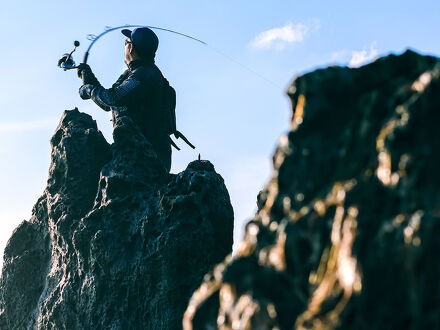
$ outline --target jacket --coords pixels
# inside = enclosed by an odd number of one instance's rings
[[[170,138],[166,130],[165,124],[167,119],[163,107],[165,103],[164,84],[164,78],[158,67],[152,62],[147,62],[139,60],[135,60],[128,64],[128,68],[109,89],[104,89],[90,70],[83,72],[83,84],[90,84],[94,86],[90,95],[92,100],[100,107],[104,110],[112,112],[113,121],[115,124],[117,116],[129,116],[138,126],[148,141],[152,144],[153,148],[164,165],[169,172],[171,165],[171,149]]]

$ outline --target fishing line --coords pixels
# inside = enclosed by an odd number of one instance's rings
[[[205,45],[213,51],[222,56],[228,59],[246,70],[264,80],[268,83],[277,88],[277,89],[281,89],[282,87],[266,77],[242,63],[237,60],[229,55],[212,46],[205,43]]]
[[[258,72],[254,70],[227,54],[218,49],[199,39],[186,34],[181,33],[176,31],[164,28],[152,26],[145,26],[152,29],[155,29],[165,31],[177,34],[191,39],[199,42],[206,46],[213,51],[238,65],[251,73],[259,77],[274,86],[278,88],[282,88],[282,87],[264,76]],[[126,27],[141,27],[143,26],[134,25],[130,25]]]

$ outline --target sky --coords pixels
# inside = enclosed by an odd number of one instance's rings
[[[77,94],[80,83],[75,71],[62,71],[55,65],[62,54],[72,50],[74,39],[82,43],[73,57],[79,63],[89,43],[86,35],[102,33],[106,27],[133,24],[156,26],[175,30],[203,40],[208,46],[166,32],[156,31],[160,42],[155,62],[177,91],[177,126],[198,148],[194,151],[180,142],[183,151],[174,152],[171,172],[178,173],[201,154],[202,159],[209,159],[225,180],[235,212],[234,250],[242,238],[244,225],[256,212],[256,196],[268,180],[271,172],[271,157],[279,137],[287,131],[291,110],[285,91],[295,76],[330,65],[358,67],[388,53],[402,53],[407,47],[425,54],[440,56],[439,21],[440,4],[439,0],[339,1],[265,1],[261,0],[159,1],[61,1],[0,0],[0,70],[2,76],[0,86],[0,258],[9,237],[21,221],[30,219],[32,207],[45,188],[50,160],[50,139],[64,110],[76,108],[93,116],[107,140],[112,142],[110,116],[91,101],[82,101]],[[109,87],[125,69],[124,58],[124,37],[118,32],[112,32],[100,39],[93,48],[88,62],[103,85]]]

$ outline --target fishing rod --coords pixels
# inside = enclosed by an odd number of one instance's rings
[[[101,37],[110,32],[121,29],[127,28],[131,28],[146,27],[152,29],[168,32],[182,36],[190,39],[200,43],[206,46],[218,54],[226,58],[240,66],[248,71],[264,80],[277,88],[281,88],[280,86],[264,76],[254,70],[250,68],[228,55],[213,47],[209,45],[205,42],[199,39],[189,35],[173,30],[165,28],[153,26],[143,25],[131,25],[127,24],[125,25],[116,27],[112,27],[106,26],[105,31],[98,35],[91,34],[87,35],[87,39],[91,42],[86,51],[84,55],[82,63],[86,64],[92,47]],[[80,45],[79,41],[75,40],[74,43],[74,49],[69,53],[65,53],[62,57],[58,62],[58,66],[64,70],[64,71],[78,68],[75,63],[73,59],[72,55]]]
[[[91,41],[91,42],[84,55],[82,63],[86,64],[92,47],[101,37],[110,32],[121,29],[128,28],[132,28],[145,27],[149,28],[168,32],[176,34],[193,40],[203,44],[207,45],[204,41],[183,33],[169,29],[154,26],[140,25],[126,25],[115,27],[105,27],[105,31],[97,36],[93,34],[87,35],[87,39]],[[74,49],[69,53],[65,53],[62,57],[58,62],[58,66],[65,70],[63,71],[74,69],[79,67],[75,65],[72,55],[80,45],[79,41],[75,40],[74,43]]]

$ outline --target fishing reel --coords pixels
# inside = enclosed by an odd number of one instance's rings
[[[58,62],[58,67],[62,68],[64,71],[78,68],[78,67],[73,59],[72,55],[75,51],[78,46],[79,48],[80,42],[76,40],[74,42],[74,49],[69,53],[65,53]]]

